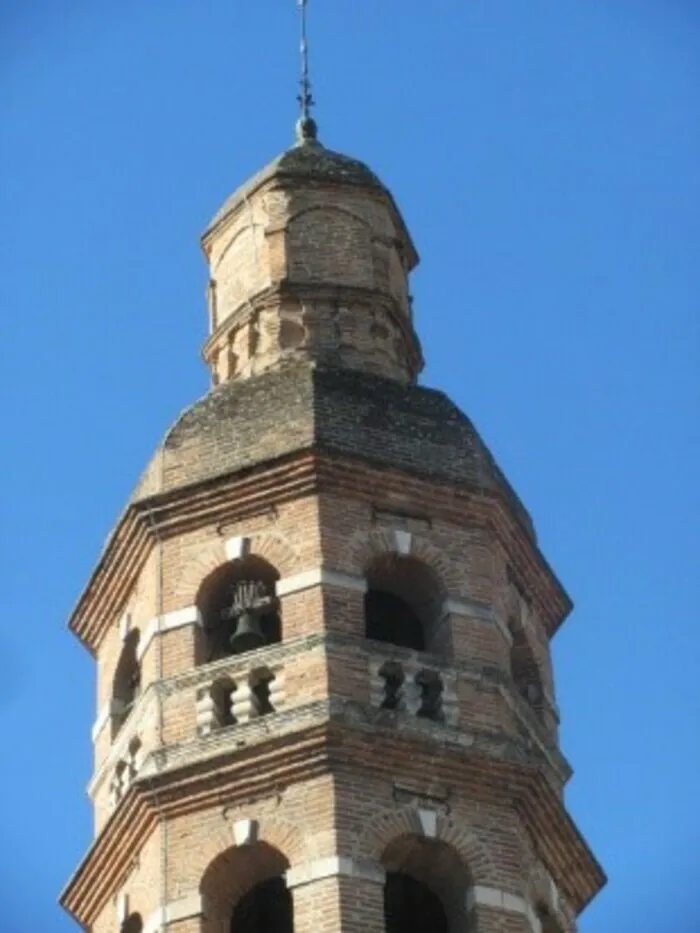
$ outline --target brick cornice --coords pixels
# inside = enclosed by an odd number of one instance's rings
[[[430,765],[430,781],[445,787],[459,789],[460,794],[485,803],[513,803],[516,808],[539,856],[578,915],[606,883],[606,876],[560,799],[540,769],[522,763],[496,759],[477,752],[445,746],[439,749],[431,742]],[[421,748],[423,744],[418,737],[381,730],[382,755],[376,755],[377,739],[376,724],[370,732],[357,726],[351,730],[346,723],[331,722],[330,727],[330,764],[334,771],[348,771],[357,766],[392,778],[395,773],[395,756],[401,756],[403,779],[426,780]],[[407,760],[412,762],[414,774],[406,766]]]
[[[269,510],[285,501],[313,493],[315,486],[314,457],[305,451],[276,463],[221,476],[132,503],[121,517],[71,615],[69,627],[94,655],[106,630],[122,609],[130,593],[137,576],[158,539],[200,527],[208,522],[236,521],[246,516]]]
[[[326,727],[321,725],[275,739],[249,750],[232,749],[218,757],[154,774],[133,783],[124,799],[91,847],[60,897],[60,904],[82,924],[89,928],[128,870],[134,854],[140,850],[161,819],[168,819],[218,806],[230,806],[277,790],[281,792],[290,784],[311,779],[322,773],[328,773]]]
[[[414,499],[421,503],[421,511],[435,518],[455,523],[464,522],[476,523],[491,529],[500,541],[517,573],[533,596],[538,610],[549,636],[553,636],[572,609],[572,601],[539,548],[513,512],[503,494],[419,476],[414,481],[421,486]],[[318,459],[318,491],[341,492],[346,491],[377,506],[386,496],[385,506],[391,510],[391,492],[406,494],[406,474],[383,465],[321,454]]]
[[[523,762],[494,757],[483,750],[434,741],[427,736],[357,721],[341,715],[247,748],[228,748],[215,755],[168,766],[166,757],[161,764],[156,751],[156,770],[135,781],[61,896],[61,904],[84,925],[89,926],[128,871],[133,853],[139,851],[160,820],[280,793],[289,785],[324,775],[342,774],[359,768],[393,781],[397,759],[402,761],[402,777],[419,785],[425,778],[425,753],[429,742],[430,780],[479,802],[514,805],[538,854],[576,913],[580,913],[605,882],[605,875],[560,800],[540,769]],[[383,754],[376,755],[378,737]]]
[[[415,379],[425,366],[421,346],[417,334],[393,294],[375,288],[323,283],[296,283],[284,278],[267,286],[255,294],[247,296],[244,302],[222,321],[209,337],[202,349],[202,358],[207,362],[212,352],[231,331],[262,310],[278,307],[282,303],[289,300],[334,302],[371,305],[375,308],[382,307],[401,334],[409,351],[411,376]]]
[[[94,654],[106,630],[124,606],[138,574],[158,538],[182,533],[212,522],[233,521],[273,508],[283,502],[324,491],[347,491],[376,505],[383,498],[390,504],[392,491],[406,490],[407,474],[381,465],[337,455],[331,452],[303,450],[274,462],[217,477],[132,503],[122,516],[72,614],[69,627]],[[538,548],[513,515],[503,495],[421,476],[413,476],[424,510],[451,522],[476,521],[492,529],[505,549],[516,570],[534,596],[546,630],[551,638],[568,614],[573,604]]]

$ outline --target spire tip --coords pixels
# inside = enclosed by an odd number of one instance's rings
[[[301,15],[301,67],[300,92],[297,99],[301,109],[301,115],[296,125],[296,136],[299,143],[313,142],[317,141],[317,124],[310,114],[310,110],[315,104],[312,94],[309,70],[309,57],[307,33],[307,0],[297,0],[297,5]]]

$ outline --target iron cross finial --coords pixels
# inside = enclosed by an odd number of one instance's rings
[[[297,98],[301,109],[301,115],[297,123],[297,138],[300,143],[316,141],[317,126],[310,114],[310,110],[315,104],[312,94],[309,70],[309,58],[307,28],[307,10],[308,0],[297,0],[297,5],[301,15],[301,69],[300,92]]]

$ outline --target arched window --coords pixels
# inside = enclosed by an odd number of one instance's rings
[[[286,885],[284,877],[290,863],[279,850],[264,842],[259,841],[232,847],[223,851],[210,862],[201,879],[200,892],[208,904],[207,917],[210,930],[225,933],[294,933],[292,896]]]
[[[380,557],[371,564],[366,574],[367,586],[364,605],[365,613],[365,633],[367,638],[418,651],[433,651],[437,653],[448,653],[448,632],[446,626],[441,626],[442,618],[443,594],[438,580],[433,572],[421,562],[411,557],[402,557],[395,554],[388,554]]]
[[[542,719],[544,711],[544,696],[540,674],[533,652],[523,627],[512,619],[509,623],[509,628],[512,638],[510,653],[510,673],[516,689],[538,717]]]
[[[451,846],[444,842],[415,835],[408,834],[395,839],[385,850],[382,861],[387,873],[384,891],[384,906],[386,933],[469,933],[470,927],[465,896],[471,885],[470,875],[459,855]]]
[[[387,874],[384,892],[384,906],[386,933],[449,933],[448,920],[442,903],[438,895],[423,883],[406,874],[398,872],[392,872]]]
[[[112,738],[116,737],[138,698],[141,688],[141,674],[138,656],[138,646],[140,634],[138,629],[133,629],[126,636],[114,676],[112,693],[113,703],[112,728]]]
[[[546,904],[542,902],[537,905],[536,912],[537,917],[540,922],[542,933],[562,933],[562,929],[559,923]]]
[[[202,620],[203,637],[198,648],[198,663],[205,663],[232,655],[239,654],[281,641],[282,636],[280,611],[274,588],[280,574],[262,558],[251,556],[241,560],[234,560],[222,566],[209,575],[201,585],[196,601]]]
[[[143,929],[143,922],[140,914],[135,913],[129,915],[122,925],[119,933],[142,933]]]
[[[230,933],[293,933],[293,906],[291,894],[282,877],[273,877],[256,885],[241,899],[233,910],[230,927]]]

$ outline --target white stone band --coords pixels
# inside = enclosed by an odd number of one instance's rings
[[[465,617],[496,626],[509,645],[512,643],[512,637],[506,624],[493,609],[489,606],[469,600],[449,598],[444,602],[444,613]]]
[[[204,909],[203,900],[199,892],[169,903],[166,907],[160,908],[153,912],[144,924],[142,933],[157,933],[168,925],[187,919],[204,915]]]
[[[92,727],[92,742],[96,740],[103,729],[110,721],[113,714],[120,711],[120,704],[114,700],[110,700],[103,705]]]
[[[299,592],[321,585],[334,586],[363,593],[367,591],[367,581],[362,578],[318,567],[307,571],[279,580],[276,586],[276,594],[280,597]]]
[[[143,657],[152,640],[156,635],[171,631],[188,626],[201,626],[201,614],[196,606],[189,606],[151,619],[146,625],[143,637],[139,643],[137,654],[139,660]]]
[[[467,890],[466,903],[467,910],[471,910],[476,906],[480,906],[519,914],[527,918],[533,933],[542,933],[542,925],[528,901],[524,898],[496,888],[477,885]]]
[[[337,856],[318,860],[289,869],[286,874],[287,887],[291,889],[328,878],[340,876],[357,878],[383,885],[386,875],[384,868],[378,863],[367,860],[357,860]]]

